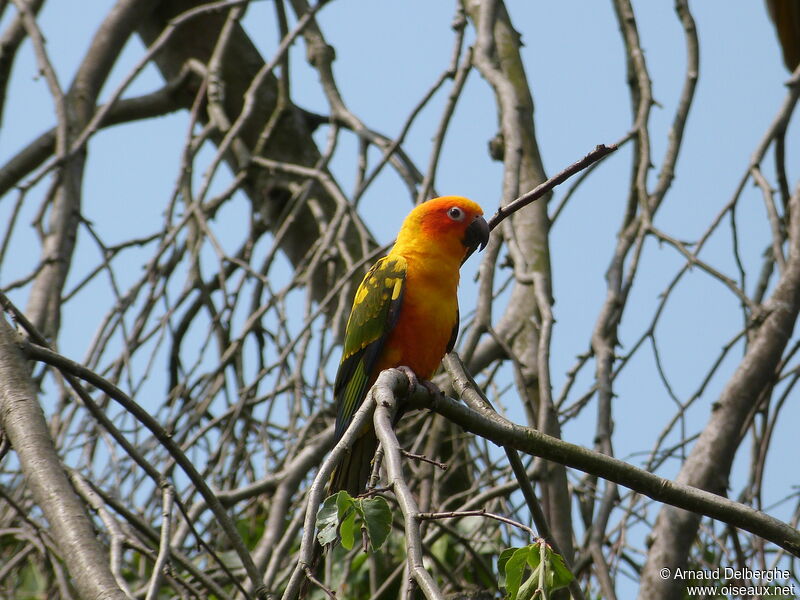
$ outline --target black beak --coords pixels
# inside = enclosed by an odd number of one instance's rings
[[[490,231],[486,220],[481,216],[476,216],[466,229],[462,242],[468,249],[466,257],[471,255],[476,250],[483,250],[488,243]]]

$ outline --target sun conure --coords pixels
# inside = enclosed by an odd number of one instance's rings
[[[423,381],[431,378],[445,354],[454,347],[459,321],[457,291],[460,264],[479,246],[482,250],[488,241],[489,229],[479,205],[464,197],[448,196],[434,199],[418,205],[406,218],[388,255],[378,260],[366,274],[356,293],[346,330],[342,357],[334,384],[334,396],[337,409],[335,436],[337,441],[344,433],[380,372],[384,369],[405,366]],[[329,491],[345,490],[354,496],[364,491],[377,445],[375,433],[371,425],[358,438],[333,475]]]

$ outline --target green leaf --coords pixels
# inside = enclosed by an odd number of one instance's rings
[[[548,545],[547,549],[549,572],[548,585],[551,592],[561,588],[566,587],[570,584],[574,577],[565,564],[562,556],[556,553]]]
[[[535,543],[525,547],[528,551],[526,558],[528,566],[535,570],[540,565],[542,556],[542,545],[547,546],[543,541],[540,543]]]
[[[341,490],[334,496],[338,512],[338,516],[340,520],[346,515],[348,511],[356,505],[356,501],[348,492]]]
[[[323,546],[330,543],[336,539],[336,529],[338,525],[338,509],[335,496],[330,496],[324,501],[317,514],[316,521],[318,532],[317,536],[319,543]]]
[[[525,582],[520,586],[516,596],[516,600],[530,600],[534,595],[538,588],[539,578],[539,570],[535,569]]]
[[[344,548],[348,550],[352,549],[355,543],[355,536],[356,528],[355,523],[356,515],[356,511],[351,508],[342,522],[339,528],[339,532],[341,537],[341,543]]]
[[[337,534],[337,530],[342,517],[347,512],[347,508],[353,506],[353,500],[346,491],[341,491],[325,499],[317,514],[317,528],[320,530],[317,537],[320,544],[324,546],[335,541]]]
[[[505,567],[507,562],[517,549],[518,548],[513,547],[503,550],[498,557],[498,571],[499,575],[498,582],[499,586],[506,587],[506,572]]]
[[[530,546],[515,549],[515,550],[505,563],[505,585],[508,596],[512,600],[516,600],[521,583],[530,550]]]
[[[564,563],[563,558],[552,550],[552,548],[541,540],[533,544],[520,548],[511,548],[503,551],[498,560],[499,584],[505,588],[508,600],[529,600],[536,597],[536,592],[540,590],[545,598],[553,591],[568,586],[573,576]],[[529,568],[531,573],[522,581]],[[543,581],[544,589],[540,585]]]
[[[365,529],[373,549],[377,550],[384,544],[391,530],[392,515],[390,507],[384,498],[380,497],[354,499],[345,491],[341,491],[336,494],[325,499],[317,514],[318,540],[323,545],[334,543],[338,534],[341,538],[342,546],[348,550],[353,548],[359,529]]]
[[[376,550],[380,548],[386,540],[391,530],[392,513],[387,501],[383,497],[377,496],[376,497],[368,498],[361,500],[362,515],[369,539],[373,549]]]

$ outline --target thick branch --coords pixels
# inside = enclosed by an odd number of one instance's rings
[[[56,451],[42,411],[36,399],[35,389],[29,375],[28,365],[16,345],[16,335],[3,315],[0,319],[0,423],[17,454],[35,500],[50,524],[52,536],[56,540],[63,559],[82,597],[125,600],[126,596],[118,586],[108,566],[109,560],[106,552],[99,543],[86,510],[71,486]]]
[[[677,479],[680,483],[721,493],[726,490],[731,466],[742,436],[742,432],[755,407],[755,403],[772,382],[784,351],[793,331],[800,306],[800,194],[796,194],[791,201],[790,255],[783,273],[771,297],[764,305],[765,318],[762,324],[755,329],[745,355],[716,402],[708,422],[682,467]],[[665,507],[660,513],[653,531],[654,542],[650,550],[640,590],[640,598],[665,597],[677,590],[680,580],[663,580],[658,575],[658,569],[684,566],[689,549],[695,538],[700,516]],[[743,527],[765,538],[760,532]]]
[[[118,101],[108,112],[99,126],[103,128],[118,124],[160,116],[182,109],[185,103],[180,93],[189,73],[187,69],[177,79],[169,82],[162,88],[151,93]],[[21,180],[42,164],[55,152],[56,138],[56,129],[52,128],[39,136],[0,167],[0,197],[13,187],[20,184]],[[101,106],[95,110],[102,110]]]
[[[190,459],[181,449],[170,434],[146,411],[131,398],[115,385],[79,364],[55,352],[24,340],[21,344],[29,358],[46,362],[58,368],[68,375],[82,379],[92,384],[120,404],[145,426],[168,451],[172,457],[181,467],[208,505],[241,561],[258,596],[262,597],[264,591],[258,583],[260,579],[259,573],[230,516]]]
[[[390,485],[395,493],[403,516],[405,532],[407,561],[409,572],[419,586],[426,598],[438,600],[444,600],[444,596],[424,566],[420,524],[420,511],[403,474],[401,457],[399,444],[392,427],[392,419],[395,412],[397,403],[391,384],[399,385],[391,379],[399,374],[394,371],[385,371],[379,377],[375,385],[374,397],[377,405],[374,418],[375,430],[385,454],[385,463]]]
[[[537,415],[540,428],[558,437],[560,426],[553,407],[549,359],[552,325],[552,285],[549,240],[550,222],[545,201],[534,204],[503,223],[502,234],[505,239],[516,277],[508,304],[496,327],[500,340],[489,339],[478,352],[505,343],[518,358],[523,372],[518,385],[530,416]],[[486,1],[464,0],[465,10],[475,25],[477,36],[473,58],[476,67],[493,89],[497,106],[503,165],[503,183],[502,206],[506,205],[524,189],[534,189],[547,179],[535,134],[534,103],[520,50],[521,41],[502,0]],[[568,560],[572,558],[572,525],[566,474],[558,465],[549,465],[542,483],[543,503],[554,535]]]
[[[340,221],[342,230],[336,235],[341,242],[325,255],[325,261],[309,275],[312,298],[320,300],[349,267],[375,246],[357,215],[312,181],[301,175],[264,169],[252,169],[249,154],[258,150],[263,158],[293,166],[319,169],[320,158],[306,114],[291,103],[286,106],[279,104],[278,80],[273,71],[263,72],[265,62],[241,25],[232,26],[225,54],[219,65],[220,80],[225,82],[225,94],[218,106],[232,122],[248,110],[248,114],[238,134],[247,153],[227,152],[225,157],[234,173],[246,170],[248,174],[243,187],[253,204],[254,210],[273,233],[280,234],[279,246],[295,267],[305,264],[316,241],[325,234],[326,225]],[[197,0],[167,0],[160,2],[139,28],[139,34],[148,46],[161,39],[163,44],[153,60],[166,80],[174,79],[187,63],[206,65],[210,60],[226,20],[225,13],[205,12],[174,26],[178,17],[204,3]],[[211,138],[219,145],[222,141],[224,132],[215,131]],[[351,279],[355,284],[364,274],[360,269]],[[205,123],[210,117],[202,110],[198,117]],[[328,314],[335,314],[337,305],[331,302]],[[170,29],[172,34],[163,43],[162,34]],[[258,88],[250,89],[256,77],[260,77]],[[274,116],[274,123],[267,131],[267,125]],[[344,221],[336,215],[346,213]],[[302,194],[303,202],[295,206]]]
[[[629,488],[660,502],[710,517],[751,532],[785,549],[795,555],[800,557],[800,532],[765,513],[715,494],[678,482],[665,479],[620,460],[547,435],[534,428],[522,426],[508,421],[493,411],[478,412],[450,398],[433,396],[427,389],[420,386],[413,391],[410,404],[418,408],[428,408],[444,416],[465,429],[498,445],[505,446],[598,476]],[[404,393],[401,388],[394,393]]]

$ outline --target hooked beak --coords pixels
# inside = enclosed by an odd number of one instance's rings
[[[490,232],[487,221],[481,216],[476,216],[466,229],[464,238],[462,240],[463,245],[468,248],[467,257],[471,255],[476,250],[483,250],[489,241],[489,236]]]

